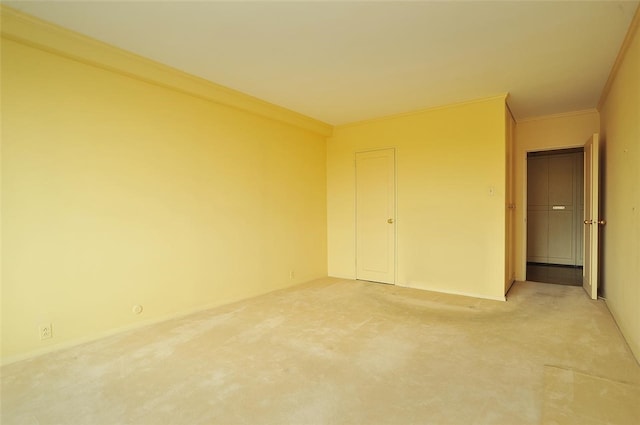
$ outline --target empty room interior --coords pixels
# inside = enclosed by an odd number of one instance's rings
[[[640,422],[640,18],[639,1],[549,2],[131,2],[3,1],[0,7],[1,53],[1,312],[0,423],[9,424],[635,424]]]

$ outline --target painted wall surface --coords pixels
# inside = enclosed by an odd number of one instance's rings
[[[392,147],[396,147],[397,201],[397,285],[490,298],[504,299],[505,281],[505,162],[506,154],[505,131],[505,96],[336,128],[328,142],[327,163],[329,275],[355,279],[355,177],[354,160],[356,152]]]
[[[2,43],[2,353],[3,363],[63,344],[91,339],[128,327],[259,294],[326,275],[326,139],[322,135],[67,58],[4,39]],[[38,325],[52,322],[54,339],[39,341]],[[133,304],[141,304],[145,310],[138,317],[131,312]]]
[[[527,185],[526,176],[526,158],[527,152],[560,149],[572,147],[582,147],[593,134],[599,132],[599,112],[592,110],[554,116],[545,117],[517,122],[515,133],[515,191],[516,212],[515,229],[516,244],[515,249],[516,280],[526,280],[526,190]]]
[[[636,357],[640,362],[640,171],[640,66],[640,33],[637,17],[635,33],[614,78],[601,110],[602,144],[602,165],[601,217],[607,221],[601,232],[603,255],[601,263],[601,275],[607,304],[615,319]]]

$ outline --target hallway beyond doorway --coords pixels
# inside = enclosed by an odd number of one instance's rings
[[[583,272],[583,266],[568,266],[551,264],[533,263],[527,263],[526,274],[526,280],[544,283],[548,283],[575,286],[582,286]]]

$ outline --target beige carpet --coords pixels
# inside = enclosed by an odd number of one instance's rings
[[[516,282],[505,303],[339,279],[325,279],[7,366],[2,369],[1,424],[475,424],[586,423],[595,410],[586,410],[578,399],[606,403],[614,410],[624,410],[629,415],[593,417],[595,423],[625,423],[636,414],[633,392],[640,383],[640,371],[603,301],[590,301],[579,287]],[[590,383],[573,387],[577,376]]]
[[[557,367],[546,367],[545,372],[543,418],[542,423],[552,425],[559,425],[569,423],[578,423],[586,425],[625,424],[640,424],[640,386],[602,378],[595,376]]]

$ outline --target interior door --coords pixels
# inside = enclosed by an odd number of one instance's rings
[[[599,149],[598,134],[594,134],[587,142],[584,146],[584,237],[583,241],[584,247],[583,286],[588,295],[593,299],[597,299],[598,275],[598,268],[599,226],[604,223],[599,216]]]
[[[395,282],[395,149],[383,149],[373,151],[356,153],[356,279],[392,284]]]

